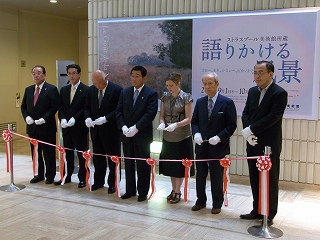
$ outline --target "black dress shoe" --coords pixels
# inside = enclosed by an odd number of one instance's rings
[[[44,180],[44,178],[41,178],[37,176],[36,176],[30,180],[30,183],[36,183]]]
[[[221,208],[212,208],[211,213],[214,214],[219,214],[221,212]]]
[[[46,184],[50,184],[54,183],[54,180],[52,179],[46,179],[45,182]]]
[[[100,188],[103,188],[105,186],[103,185],[99,185],[93,184],[91,187],[91,191],[94,191]]]
[[[116,192],[116,191],[115,187],[109,187],[108,190],[108,194],[112,194]]]
[[[54,185],[58,186],[62,184],[62,181],[60,180],[56,182],[54,182]],[[64,183],[64,184],[69,183],[72,181],[68,179],[66,179]]]
[[[206,207],[205,205],[194,205],[191,210],[194,211],[198,211]]]
[[[132,194],[126,193],[122,195],[121,198],[122,199],[126,199],[130,198],[134,196],[136,196],[136,194]]]
[[[244,214],[240,215],[241,220],[242,219],[249,220],[258,219],[262,219],[262,215],[258,214],[254,214],[250,213],[248,214]]]
[[[78,185],[78,188],[82,188],[86,187],[86,185],[85,181],[80,181]]]
[[[137,201],[140,202],[147,200],[147,196],[140,196],[139,194]]]

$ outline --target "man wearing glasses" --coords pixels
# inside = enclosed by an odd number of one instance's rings
[[[80,81],[81,73],[81,67],[76,64],[71,64],[66,67],[67,74],[70,84],[61,88],[60,92],[58,116],[62,130],[63,140],[63,144],[65,148],[69,148],[66,151],[66,160],[67,162],[65,170],[67,173],[65,179],[61,179],[54,184],[59,185],[66,183],[70,183],[74,168],[74,149],[76,149],[79,163],[78,177],[79,181],[78,187],[82,188],[86,186],[85,179],[86,175],[85,164],[85,160],[82,155],[81,151],[87,150],[88,133],[88,129],[85,124],[84,114],[85,98],[89,87]]]
[[[270,61],[258,61],[254,67],[254,81],[258,85],[249,89],[248,95],[245,107],[242,114],[243,129],[242,134],[247,141],[247,156],[260,156],[264,155],[264,150],[265,146],[271,146],[271,156],[272,167],[269,173],[269,208],[268,225],[273,225],[273,219],[277,213],[278,203],[278,195],[279,189],[278,185],[279,179],[280,157],[282,142],[282,120],[284,112],[286,108],[288,94],[284,89],[273,82],[274,66]],[[262,219],[263,217],[258,213],[259,197],[259,171],[256,165],[256,160],[248,160],[249,174],[250,181],[253,197],[253,208],[250,213],[240,215],[240,219]]]

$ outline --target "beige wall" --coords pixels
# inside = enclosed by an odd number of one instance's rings
[[[25,87],[34,84],[30,72],[33,66],[39,64],[45,66],[47,71],[47,82],[57,85],[56,72],[56,60],[73,60],[82,67],[83,77],[83,82],[88,84],[88,54],[87,21],[78,21],[61,18],[24,11],[19,11],[8,9],[0,9],[0,94],[1,98],[0,105],[2,113],[0,115],[0,124],[15,122],[17,123],[17,133],[25,134],[25,123],[20,112],[20,107],[16,107],[15,100],[16,93],[20,93],[20,105],[23,97]],[[26,66],[22,68],[21,63],[22,60],[26,62]]]
[[[89,22],[88,26],[89,48],[89,73],[97,68],[97,19],[102,18],[108,18],[150,16],[177,14],[186,14],[205,13],[226,12],[290,8],[320,7],[320,1],[290,0],[190,0],[137,0],[133,1],[127,0],[89,0],[89,7],[88,14]],[[315,184],[320,184],[320,121],[297,120],[285,119],[283,122],[283,150],[281,156],[281,162],[280,179],[290,181]],[[241,157],[245,156],[245,142],[241,134],[242,126],[240,117],[238,117],[238,127],[231,139],[231,152],[230,157]],[[232,161],[229,173],[241,175],[248,175],[248,170],[246,161]],[[160,135],[155,131],[156,139]]]

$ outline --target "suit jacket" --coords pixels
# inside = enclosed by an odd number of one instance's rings
[[[100,125],[96,125],[90,129],[91,137],[92,140],[95,140],[98,134],[107,142],[111,142],[119,141],[120,136],[120,132],[118,130],[116,122],[116,115],[115,113],[119,98],[122,87],[109,81],[105,91],[101,104],[99,109],[98,96],[98,89],[93,85],[89,87],[86,98],[84,114],[85,118],[91,118],[93,121],[98,118],[103,116],[106,117],[107,123]]]
[[[46,121],[44,124],[40,125],[33,124],[29,125],[27,124],[26,128],[28,136],[33,136],[37,133],[41,133],[42,135],[55,133],[57,128],[56,129],[56,124],[55,115],[58,109],[59,93],[57,87],[46,82],[44,82],[43,86],[40,92],[37,102],[35,106],[33,105],[33,101],[35,89],[35,85],[32,85],[26,88],[23,98],[21,106],[21,111],[24,119],[28,116],[32,117],[34,121],[42,118]]]
[[[132,86],[122,90],[116,112],[117,116],[117,120],[118,128],[121,129],[125,124],[128,128],[134,125],[139,130],[137,134],[131,138],[135,144],[142,144],[151,143],[153,140],[153,127],[152,122],[157,114],[158,108],[158,95],[156,91],[145,85],[140,92],[136,101],[135,105],[133,107],[133,101],[134,87]],[[121,141],[125,143],[129,142],[130,138],[125,137],[122,133],[121,137]]]
[[[63,134],[67,134],[80,135],[82,136],[88,133],[88,129],[85,124],[84,112],[85,102],[85,98],[89,87],[81,82],[78,86],[72,101],[70,104],[70,96],[71,84],[68,85],[61,88],[60,92],[58,116],[60,120],[65,118],[68,122],[71,117],[75,118],[75,123],[72,127],[62,128]]]
[[[247,152],[250,157],[251,153],[255,148],[255,154],[258,149],[261,154],[264,150],[265,146],[271,146],[272,153],[276,155],[280,155],[281,151],[282,141],[282,119],[287,103],[287,98],[288,94],[283,88],[274,83],[272,83],[266,92],[259,106],[258,104],[259,102],[260,92],[257,86],[253,87],[249,89],[248,95],[245,107],[243,111],[242,116],[243,128],[250,126],[251,130],[258,139],[258,144],[254,147],[247,143]]]
[[[201,133],[203,140],[208,140],[216,135],[220,138],[221,142],[215,145],[210,144],[205,142],[200,145],[196,144],[195,151],[198,156],[206,147],[209,155],[213,158],[220,158],[230,153],[229,140],[236,128],[237,117],[235,105],[233,100],[222,95],[218,94],[218,96],[211,114],[210,121],[208,118],[208,96],[203,97],[198,99],[196,103],[191,122],[192,126],[192,131],[193,135],[196,133]]]

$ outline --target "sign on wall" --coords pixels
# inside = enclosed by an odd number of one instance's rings
[[[319,78],[319,8],[295,9],[259,11],[188,15],[184,15],[111,19],[102,19],[98,21],[99,43],[99,68],[111,74],[119,84],[125,86],[130,84],[128,71],[134,65],[144,65],[149,71],[148,84],[159,92],[160,96],[165,89],[164,77],[172,71],[182,72],[183,78],[183,91],[192,92],[194,100],[204,95],[201,82],[201,77],[205,72],[214,71],[220,76],[220,93],[233,99],[236,105],[238,115],[241,115],[247,96],[248,89],[256,84],[253,81],[253,68],[256,62],[260,60],[272,61],[275,66],[274,82],[288,91],[288,103],[284,118],[318,120]]]

